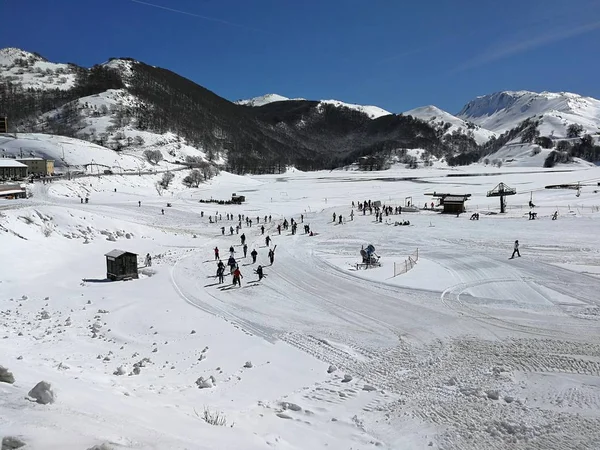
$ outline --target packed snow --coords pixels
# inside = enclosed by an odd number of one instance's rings
[[[29,185],[30,199],[0,201],[0,326],[0,433],[7,445],[19,442],[33,448],[304,449],[597,449],[600,441],[600,319],[597,223],[600,218],[600,167],[572,166],[549,170],[475,165],[464,168],[392,169],[382,172],[331,171],[306,173],[294,169],[280,175],[238,176],[224,172],[194,190],[183,187],[181,172],[166,191],[155,190],[157,175],[100,175]],[[116,248],[139,254],[139,279],[108,283],[104,255]],[[465,215],[443,215],[431,207],[431,193],[471,194]],[[231,245],[243,275],[241,287],[232,285],[229,270],[222,285],[216,278],[215,246],[226,263]],[[501,181],[518,190],[507,199],[508,213],[498,214],[499,199],[485,194]],[[356,208],[367,199],[405,210],[375,220],[375,212]],[[373,244],[382,266],[357,270],[361,247]],[[228,200],[234,192],[247,198],[243,205],[221,205],[205,201]],[[241,234],[258,254],[257,263],[242,255]],[[412,269],[394,277],[394,263],[401,269],[416,251],[419,258]],[[547,190],[545,185],[579,182],[580,190]],[[297,234],[276,227],[292,217],[298,222]],[[509,260],[515,239],[519,239],[521,256]],[[535,204],[536,220],[529,220],[529,200]],[[260,282],[254,271],[260,263],[266,276]],[[268,248],[276,248],[273,265],[267,259]],[[237,233],[238,214],[246,215]],[[480,220],[468,220],[473,212],[480,212]]]

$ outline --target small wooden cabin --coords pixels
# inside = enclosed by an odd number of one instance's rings
[[[137,254],[121,250],[115,249],[105,255],[107,264],[107,278],[113,281],[136,278],[138,278],[138,264],[137,260],[138,256]]]
[[[231,202],[234,203],[240,204],[244,202],[245,202],[245,196],[241,195],[238,195],[235,193],[232,194]]]
[[[443,206],[443,213],[452,214],[456,214],[465,212],[465,202],[469,197],[465,195],[447,195],[441,199]]]

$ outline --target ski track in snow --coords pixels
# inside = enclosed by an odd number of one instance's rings
[[[437,449],[597,449],[600,445],[600,319],[600,278],[559,267],[551,263],[577,261],[581,264],[597,262],[598,244],[579,245],[587,230],[576,218],[569,222],[576,229],[561,242],[551,243],[529,230],[522,258],[507,261],[507,239],[524,226],[520,218],[483,218],[482,224],[422,214],[410,215],[412,227],[390,227],[357,214],[354,221],[333,227],[330,213],[349,210],[350,194],[344,193],[344,207],[327,204],[305,215],[319,235],[312,238],[301,233],[293,236],[287,230],[278,235],[275,227],[284,213],[265,227],[277,246],[274,265],[268,265],[264,240],[257,225],[242,228],[251,249],[256,247],[267,277],[257,283],[249,258],[238,258],[243,275],[242,288],[232,286],[228,275],[223,286],[217,285],[212,249],[218,244],[225,262],[230,244],[241,253],[239,235],[220,234],[220,225],[236,225],[234,220],[211,225],[197,213],[216,209],[179,194],[168,199],[174,203],[165,217],[158,213],[166,199],[144,200],[144,208],[136,208],[137,198],[115,202],[106,197],[87,206],[51,193],[48,185],[38,189],[32,203],[18,202],[0,206],[3,215],[34,209],[40,219],[66,208],[72,214],[96,215],[183,236],[198,235],[188,246],[157,242],[154,246],[162,251],[156,263],[169,273],[169,281],[178,296],[201,311],[221,318],[245,333],[276,345],[280,341],[337,368],[331,377],[259,405],[264,411],[303,425],[350,427],[361,432],[354,439],[364,449],[376,444],[366,433],[385,436],[385,448],[406,448],[391,431],[413,426],[432,431],[421,438]],[[410,273],[391,279],[391,265],[418,247],[423,264],[436,264],[436,272],[417,275],[425,279],[416,288],[402,283],[414,276]],[[383,260],[383,268],[366,271],[348,270],[366,237],[376,243]],[[129,337],[120,330],[136,314],[130,302],[111,313],[112,339],[143,345],[144,336]],[[225,393],[241,383],[241,372],[231,372],[222,388]],[[265,185],[251,188],[271,198],[273,190],[265,176]],[[269,201],[246,214],[270,214]],[[516,224],[509,232],[486,222]],[[25,325],[7,313],[4,320],[19,326]],[[280,438],[264,437],[269,445],[276,445]],[[298,219],[300,206],[294,205],[293,216]],[[344,374],[354,377],[349,383],[342,382]],[[484,234],[473,227],[485,226]]]

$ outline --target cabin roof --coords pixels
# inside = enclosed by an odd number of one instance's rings
[[[115,249],[105,254],[105,256],[115,258],[117,258],[125,254],[131,254],[136,255],[133,253],[117,249]]]

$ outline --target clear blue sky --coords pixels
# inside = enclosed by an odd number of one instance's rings
[[[502,90],[569,91],[600,98],[600,61],[597,56],[600,42],[600,0],[406,1],[392,0],[132,0],[0,0],[0,47],[12,46],[38,52],[50,60],[88,66],[106,61],[110,57],[126,56],[172,70],[231,100],[251,97],[273,92],[290,97],[314,99],[337,99],[358,104],[374,104],[395,113],[431,103],[455,114],[472,97]]]

